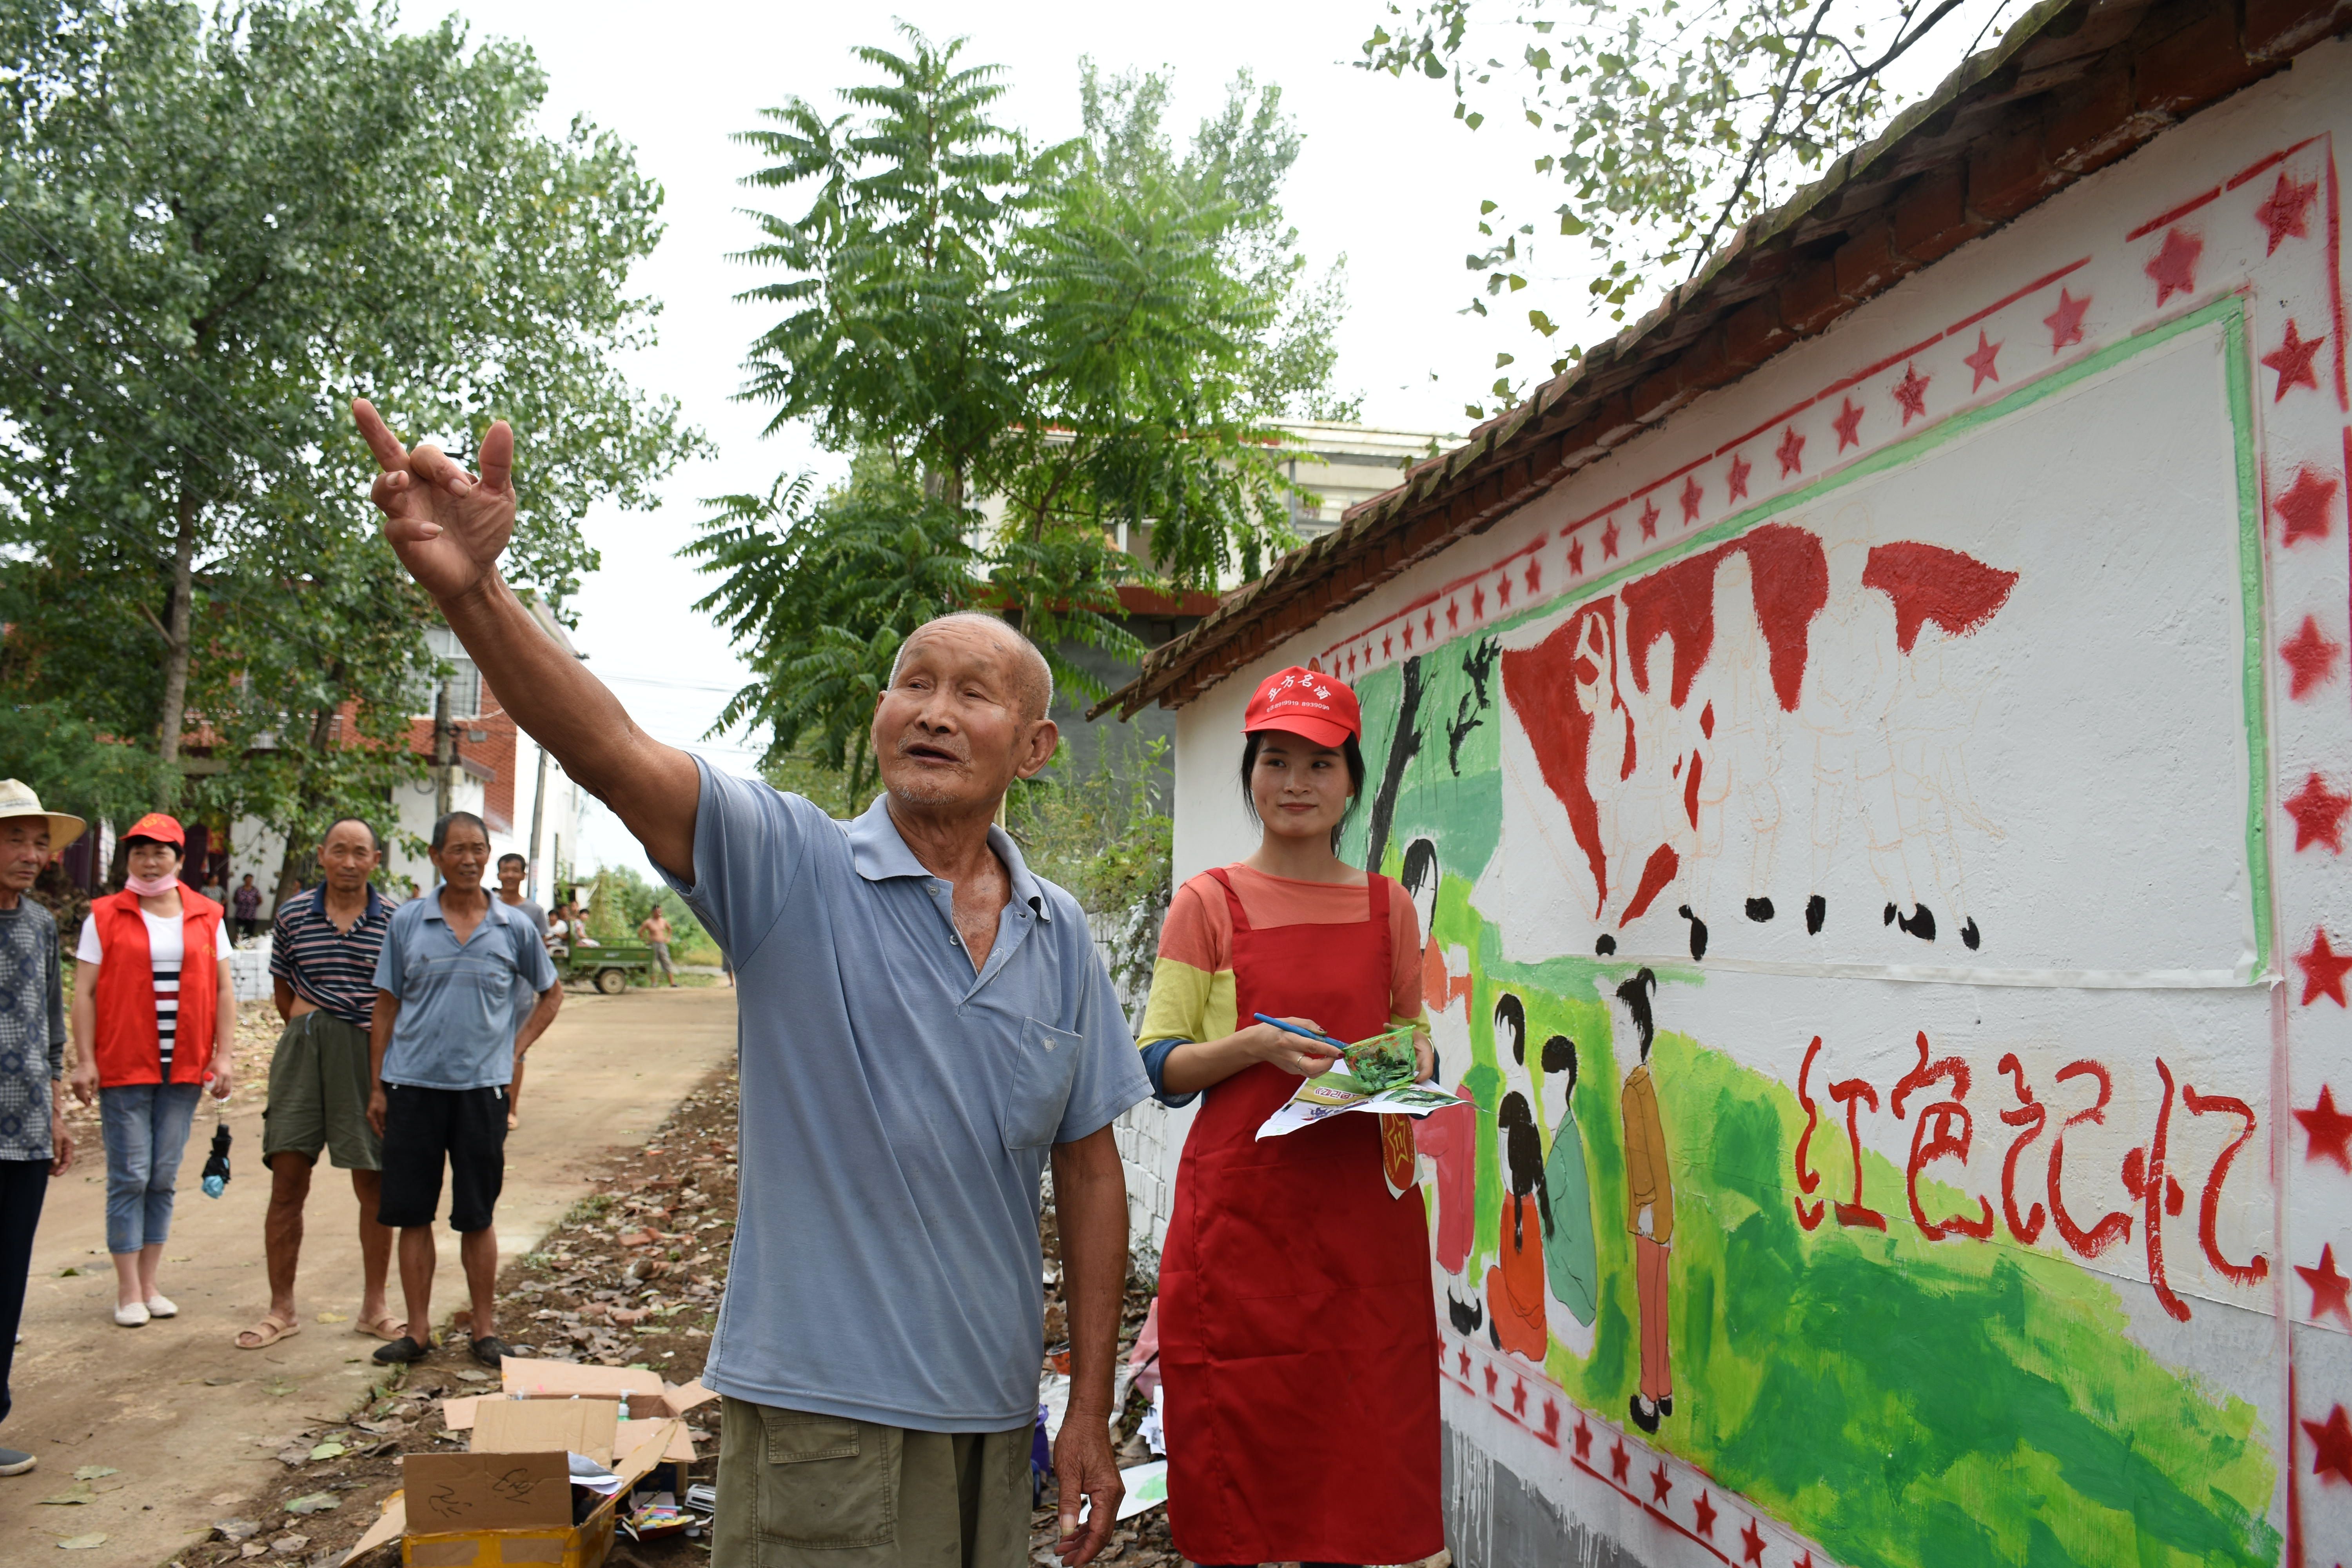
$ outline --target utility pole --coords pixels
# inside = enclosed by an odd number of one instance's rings
[[[447,815],[453,808],[455,758],[455,730],[452,719],[448,682],[445,679],[437,683],[434,721],[434,765],[436,772],[436,818]]]
[[[527,868],[528,896],[536,900],[540,887],[537,880],[547,793],[548,756],[544,746],[538,746],[537,778]]]

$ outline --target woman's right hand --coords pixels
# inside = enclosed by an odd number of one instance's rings
[[[1273,1064],[1283,1070],[1303,1078],[1313,1078],[1329,1071],[1345,1058],[1339,1050],[1319,1040],[1310,1039],[1267,1024],[1254,1023],[1235,1035],[1234,1039],[1252,1058]],[[1282,1020],[1297,1027],[1322,1033],[1321,1026],[1309,1018],[1289,1017]]]
[[[78,1064],[68,1079],[68,1086],[81,1105],[87,1107],[92,1103],[100,1087],[99,1072],[95,1063]]]

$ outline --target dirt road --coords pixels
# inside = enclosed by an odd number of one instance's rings
[[[206,1200],[196,1188],[212,1119],[201,1113],[182,1174],[162,1287],[182,1308],[178,1319],[125,1331],[111,1324],[112,1275],[103,1247],[103,1158],[89,1141],[85,1163],[53,1185],[38,1237],[13,1383],[16,1409],[0,1439],[40,1455],[37,1471],[0,1480],[0,1532],[9,1561],[39,1562],[58,1541],[103,1534],[104,1543],[51,1560],[76,1568],[148,1568],[208,1532],[213,1512],[247,1496],[278,1467],[275,1456],[293,1430],[342,1415],[376,1383],[372,1341],[354,1334],[360,1268],[349,1179],[322,1165],[310,1201],[299,1292],[304,1331],[263,1352],[238,1351],[231,1337],[267,1308],[260,1232],[270,1184],[259,1163],[260,1100],[241,1091],[227,1118],[236,1138],[235,1177],[222,1200]],[[498,1226],[503,1255],[524,1253],[586,1191],[592,1176],[621,1149],[633,1149],[735,1044],[735,993],[724,987],[631,992],[615,999],[575,993],[530,1058],[520,1128],[511,1136]],[[453,1234],[444,1231],[435,1309],[440,1321],[464,1301]],[[77,1467],[108,1467],[113,1473],[77,1482]]]

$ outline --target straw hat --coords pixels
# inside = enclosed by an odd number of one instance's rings
[[[12,778],[0,781],[0,820],[29,816],[46,817],[49,827],[51,853],[62,850],[84,832],[87,825],[82,818],[68,815],[44,811],[34,790],[19,781]]]

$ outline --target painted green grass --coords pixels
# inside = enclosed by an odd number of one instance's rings
[[[2113,1285],[2064,1259],[2009,1246],[1920,1238],[1904,1213],[1901,1172],[1866,1152],[1866,1190],[1889,1215],[1890,1232],[1799,1227],[1788,1194],[1792,1149],[1805,1121],[1791,1089],[1673,1032],[1661,1032],[1651,1056],[1678,1175],[1671,1311],[1677,1412],[1656,1440],[1857,1567],[1871,1565],[2275,1563],[2281,1542],[2265,1518],[2276,1472],[2256,1411],[2161,1364],[2133,1341]],[[1637,1375],[1637,1318],[1617,1103],[1623,1072],[1606,996],[1632,967],[1569,956],[1528,966],[1496,963],[1500,932],[1470,905],[1468,883],[1448,877],[1435,922],[1440,940],[1469,948],[1477,986],[1471,1004],[1474,1064],[1462,1075],[1481,1108],[1476,1237],[1467,1277],[1478,1288],[1494,1256],[1503,1196],[1492,1115],[1505,1088],[1491,1019],[1501,991],[1517,993],[1528,1012],[1529,1079],[1547,1138],[1560,1116],[1539,1068],[1539,1042],[1567,1033],[1580,1054],[1573,1106],[1588,1154],[1602,1277],[1591,1356],[1580,1358],[1554,1338],[1546,1371],[1583,1406],[1621,1420]],[[1843,1129],[1827,1113],[1811,1146],[1823,1196],[1852,1190]],[[1960,1194],[1923,1188],[1930,1212],[1960,1210]],[[1664,996],[1696,974],[1661,973]]]

